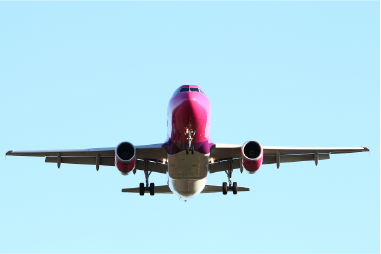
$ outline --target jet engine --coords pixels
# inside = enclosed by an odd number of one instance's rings
[[[262,165],[263,159],[263,149],[259,143],[255,141],[248,141],[242,146],[241,151],[241,155],[242,163],[245,168],[248,172],[252,174],[256,172],[260,167]]]
[[[121,142],[115,149],[115,164],[120,172],[124,175],[126,175],[134,169],[136,164],[136,150],[134,146],[129,142]]]

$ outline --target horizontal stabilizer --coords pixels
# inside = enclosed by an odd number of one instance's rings
[[[168,185],[163,185],[165,186],[155,186],[155,194],[173,194]],[[134,193],[140,193],[140,188],[126,188],[121,190],[123,191],[121,192]],[[150,191],[149,190],[145,190],[145,193],[150,193]]]
[[[220,185],[206,185],[204,189],[201,193],[222,193],[222,186]],[[237,191],[239,192],[244,191],[250,191],[250,188],[248,187],[237,187]],[[231,191],[233,190],[228,190],[228,192]]]
[[[222,193],[222,186],[220,185],[206,185],[204,189],[201,193]],[[168,185],[163,185],[165,186],[155,186],[155,194],[173,194]],[[140,193],[140,189],[138,188],[126,188],[121,190],[123,191],[121,192],[134,193]],[[250,191],[250,188],[248,187],[237,187],[237,191],[239,192],[244,191]],[[145,190],[145,193],[149,193],[149,190]],[[233,190],[229,190],[227,191],[231,191]]]

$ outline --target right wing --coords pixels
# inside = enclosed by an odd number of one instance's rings
[[[7,156],[18,156],[41,157],[45,157],[45,162],[52,163],[57,163],[58,167],[61,163],[90,165],[95,165],[98,171],[99,165],[108,166],[115,166],[115,147],[109,147],[107,148],[77,149],[73,150],[39,150],[19,151],[11,150],[6,153]],[[166,151],[162,144],[152,144],[154,145],[135,146],[137,159],[136,168],[138,170],[144,170],[144,159],[149,160],[148,170],[151,171],[165,174],[167,170],[167,166],[163,162],[163,158],[167,157]]]

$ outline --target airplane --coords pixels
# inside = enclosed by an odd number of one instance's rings
[[[122,175],[135,174],[137,170],[144,171],[145,183],[140,183],[139,188],[124,188],[121,192],[138,193],[142,196],[147,192],[152,196],[156,193],[170,194],[174,193],[186,201],[190,198],[202,193],[221,193],[225,195],[229,192],[236,194],[242,191],[249,191],[249,187],[239,187],[236,182],[232,182],[232,174],[234,169],[240,169],[241,174],[244,168],[248,173],[253,174],[264,164],[276,164],[278,169],[281,163],[286,163],[304,161],[314,161],[317,167],[319,160],[330,159],[330,154],[338,154],[370,151],[368,147],[298,147],[276,146],[265,146],[256,141],[248,141],[242,145],[215,143],[210,140],[211,104],[203,89],[195,85],[183,85],[176,89],[169,102],[167,113],[167,140],[163,143],[139,146],[135,146],[129,142],[122,142],[115,147],[74,150],[65,150],[7,151],[6,156],[21,156],[44,157],[46,163],[56,163],[59,169],[62,163],[89,165],[95,165],[97,172],[100,166],[116,166]],[[225,172],[229,180],[221,185],[207,185],[207,176],[217,172]],[[167,185],[157,186],[153,183],[149,183],[149,177],[152,172],[167,174],[168,180]]]

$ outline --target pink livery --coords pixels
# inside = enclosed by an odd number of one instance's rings
[[[225,196],[229,191],[235,193],[243,191],[249,191],[249,187],[238,187],[236,182],[231,181],[233,169],[240,169],[241,174],[244,167],[250,174],[254,173],[264,164],[275,164],[279,168],[281,163],[304,161],[314,161],[317,166],[319,160],[330,159],[330,154],[349,153],[369,151],[367,147],[297,147],[263,146],[256,141],[249,141],[241,145],[214,143],[210,140],[211,104],[204,91],[196,85],[183,85],[175,91],[169,102],[167,114],[167,139],[164,143],[139,146],[135,146],[129,142],[123,142],[115,147],[69,150],[9,151],[5,155],[16,156],[28,156],[45,157],[46,162],[57,163],[58,169],[62,163],[94,165],[98,171],[100,166],[116,166],[123,175],[140,170],[144,171],[146,183],[140,183],[139,188],[124,188],[121,192],[139,193],[143,195],[148,192],[152,195],[156,193],[175,193],[186,200],[200,193],[211,193],[222,192]],[[225,172],[229,180],[221,185],[206,185],[208,173]],[[149,183],[149,175],[153,172],[168,174],[168,185],[156,186],[153,182]]]

